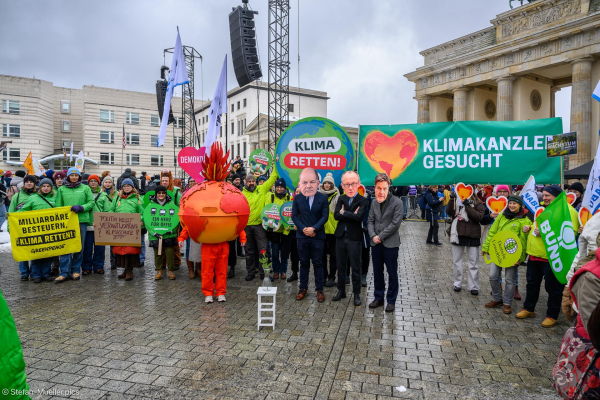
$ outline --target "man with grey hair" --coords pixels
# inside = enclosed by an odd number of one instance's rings
[[[391,181],[387,174],[379,173],[375,179],[375,200],[371,207],[368,219],[368,230],[371,241],[374,278],[374,301],[369,304],[369,308],[377,308],[383,306],[383,301],[385,289],[384,264],[389,277],[388,289],[386,297],[388,303],[384,311],[389,312],[394,311],[399,287],[398,278],[398,258],[400,241],[399,230],[404,211],[402,200],[390,194]]]
[[[314,270],[315,284],[318,302],[325,302],[325,296],[323,291],[324,281],[322,258],[324,248],[325,234],[324,226],[328,219],[329,213],[328,209],[327,196],[318,191],[320,180],[316,171],[312,168],[304,168],[300,174],[299,185],[301,192],[294,197],[292,211],[292,218],[297,229],[297,244],[300,261],[300,275],[299,290],[296,300],[302,300],[306,297],[308,286],[308,279],[310,268],[310,262],[312,261]]]
[[[354,301],[354,306],[360,306],[361,278],[362,263],[361,262],[363,234],[362,221],[368,207],[367,199],[358,193],[358,189],[360,185],[360,177],[355,171],[347,171],[342,176],[341,180],[344,193],[338,200],[334,214],[334,217],[338,222],[335,232],[336,240],[336,249],[338,284],[338,291],[331,301],[338,301],[346,297],[345,288],[345,282],[347,263],[348,260],[351,266]]]

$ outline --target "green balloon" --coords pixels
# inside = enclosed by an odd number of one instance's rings
[[[175,232],[176,229],[179,223],[179,207],[172,202],[164,205],[160,205],[154,202],[153,202],[145,208],[143,215],[144,219],[144,225],[151,234],[162,235],[168,232]]]

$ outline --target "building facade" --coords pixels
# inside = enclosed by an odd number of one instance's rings
[[[404,76],[415,84],[418,107],[417,123],[446,121],[489,120],[504,121],[555,117],[555,93],[565,87],[572,87],[570,127],[562,127],[565,132],[576,131],[578,139],[578,154],[569,156],[569,168],[574,168],[593,159],[598,145],[598,132],[600,128],[600,104],[590,97],[600,78],[600,0],[537,0],[496,16],[491,22],[490,27],[422,51],[424,66]]]

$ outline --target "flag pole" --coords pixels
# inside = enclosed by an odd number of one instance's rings
[[[122,155],[121,172],[121,176],[123,173],[123,166],[125,162],[124,161],[124,148],[125,138],[124,123],[123,125],[123,142],[121,148],[122,146]]]

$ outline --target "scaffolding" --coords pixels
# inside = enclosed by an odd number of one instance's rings
[[[289,55],[289,22],[290,0],[269,0],[268,63],[268,150],[274,152],[277,141],[281,134],[289,126],[289,111],[288,107],[289,99],[289,72],[290,68]]]

